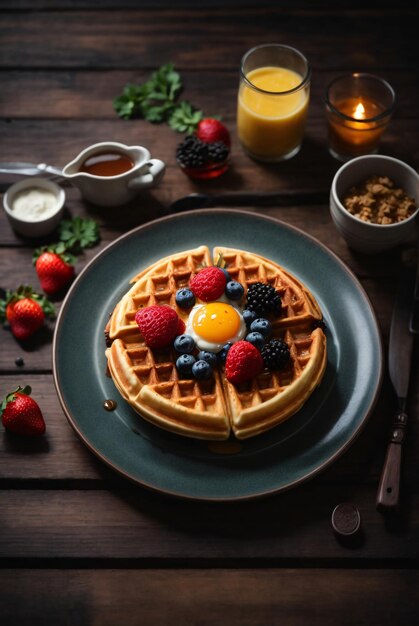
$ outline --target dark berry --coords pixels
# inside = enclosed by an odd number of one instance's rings
[[[231,277],[228,271],[227,270],[227,269],[220,267],[220,268],[224,273],[226,277],[227,282],[229,282],[231,279]]]
[[[261,351],[264,362],[266,367],[271,370],[285,368],[288,364],[290,360],[290,353],[288,345],[280,339],[271,339],[265,343]]]
[[[253,284],[248,288],[247,297],[247,308],[256,312],[259,317],[264,317],[271,314],[277,317],[281,315],[281,299],[279,294],[274,287],[266,283],[257,282]]]
[[[175,296],[176,304],[181,308],[186,309],[190,308],[194,306],[196,301],[195,297],[193,293],[190,289],[186,288],[182,288],[177,291]]]
[[[200,351],[197,358],[200,360],[203,360],[209,363],[212,367],[216,367],[217,365],[217,357],[215,353],[207,351]]]
[[[225,362],[227,355],[227,354],[230,349],[232,345],[231,343],[228,343],[223,346],[223,348],[217,354],[217,359],[221,362]]]
[[[213,374],[213,370],[209,362],[204,360],[198,360],[193,364],[192,369],[192,375],[198,380],[206,380],[210,378]]]
[[[242,315],[247,327],[250,328],[252,322],[257,318],[257,314],[256,312],[249,309],[245,309],[242,314]]]
[[[259,350],[261,350],[264,344],[265,340],[264,336],[259,332],[250,332],[245,338],[245,340],[252,344]]]
[[[199,138],[194,135],[191,135],[186,137],[184,141],[180,144],[178,146],[176,153],[177,159],[183,166],[197,168],[203,166],[208,160],[208,144],[202,142]]]
[[[180,376],[185,377],[192,377],[192,367],[196,361],[196,360],[192,355],[188,354],[181,354],[176,361],[176,367],[178,372]]]
[[[226,160],[229,154],[229,149],[222,141],[218,141],[208,145],[208,156],[209,160],[218,163],[220,163]]]
[[[176,351],[183,354],[189,354],[193,351],[195,347],[195,343],[192,337],[186,334],[183,334],[176,337],[173,344]]]
[[[227,284],[226,286],[225,293],[227,297],[231,300],[240,300],[244,294],[244,289],[242,285],[238,282],[233,280],[230,280]]]
[[[272,326],[268,319],[262,318],[258,318],[252,322],[250,326],[251,333],[252,332],[257,332],[261,334],[265,337],[267,337],[272,331]]]
[[[24,365],[24,359],[21,357],[19,357],[15,359],[15,362],[16,366],[21,367]]]

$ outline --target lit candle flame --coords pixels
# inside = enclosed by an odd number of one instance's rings
[[[364,105],[363,106],[362,102],[359,102],[356,107],[353,114],[354,118],[359,119],[365,119],[366,115],[364,114],[366,113]]]

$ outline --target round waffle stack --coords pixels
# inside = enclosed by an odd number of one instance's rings
[[[266,431],[297,412],[321,381],[326,365],[326,339],[321,326],[322,314],[314,296],[300,281],[275,263],[261,256],[249,252],[219,247],[215,248],[213,259],[207,247],[202,247],[172,255],[158,261],[134,277],[132,287],[113,310],[107,329],[110,345],[106,352],[110,373],[121,395],[140,415],[160,427],[179,434],[197,438],[214,440],[228,438],[231,432],[240,440]],[[176,290],[188,286],[190,280],[202,267],[212,265],[222,258],[231,278],[241,283],[246,290],[254,283],[259,282],[271,284],[281,296],[282,310],[281,316],[272,320],[272,337],[284,340],[288,345],[291,357],[289,365],[281,371],[265,371],[247,382],[235,386],[226,379],[223,368],[216,368],[210,380],[181,379],[175,365],[177,355],[172,347],[154,350],[147,346],[135,321],[136,311],[147,306],[163,304],[173,307],[185,323],[190,313],[178,307],[175,300]]]

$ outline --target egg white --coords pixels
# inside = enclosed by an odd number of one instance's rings
[[[193,320],[197,311],[211,303],[198,304],[193,307],[190,312],[186,325],[185,334],[189,335],[193,338],[196,345],[199,349],[215,353],[219,352],[227,342],[234,343],[242,339],[247,334],[247,328],[240,309],[225,297],[221,296],[218,300],[212,302],[225,302],[231,305],[239,315],[240,321],[239,331],[232,337],[227,339],[221,343],[211,342],[208,341],[199,336],[195,331],[193,327]]]

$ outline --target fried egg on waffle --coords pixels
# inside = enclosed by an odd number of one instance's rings
[[[143,417],[161,428],[186,436],[209,440],[226,439],[232,433],[240,440],[265,432],[297,412],[320,383],[324,373],[327,359],[325,334],[319,326],[322,315],[314,296],[300,281],[275,263],[257,254],[228,248],[216,247],[212,258],[207,246],[168,256],[156,262],[134,277],[132,287],[116,306],[107,327],[110,345],[106,352],[110,374],[123,398]],[[234,385],[226,380],[223,367],[215,368],[210,380],[181,379],[174,364],[178,355],[172,347],[154,350],[147,346],[135,321],[135,314],[140,308],[163,303],[174,308],[187,327],[191,328],[191,311],[178,308],[175,298],[177,290],[188,286],[190,278],[203,267],[215,264],[221,254],[232,279],[241,283],[245,289],[256,282],[270,283],[282,297],[282,316],[271,320],[273,327],[273,337],[285,340],[290,350],[291,359],[288,368],[280,371],[265,370],[258,376],[246,383]],[[210,326],[205,330],[214,341],[218,339]],[[233,316],[229,310],[229,323]],[[197,308],[203,304],[197,301]],[[234,328],[239,328],[234,320]]]

